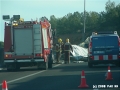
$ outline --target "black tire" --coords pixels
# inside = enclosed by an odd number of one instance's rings
[[[48,68],[52,68],[53,61],[54,59],[54,55],[52,54],[52,50],[48,57]]]
[[[20,65],[16,66],[15,70],[18,71],[20,70],[20,66],[18,66]]]
[[[118,66],[120,67],[120,59],[119,62]]]
[[[48,68],[52,68],[52,63],[48,63]]]
[[[6,64],[7,70],[8,72],[13,71],[13,67],[12,69],[13,64]]]
[[[47,70],[48,68],[48,62],[46,62],[40,63],[42,62],[38,63],[38,64],[37,66],[38,70]]]
[[[13,70],[12,69],[7,68],[8,73],[9,72]]]
[[[93,67],[93,64],[90,62],[88,62],[88,67],[91,68]]]

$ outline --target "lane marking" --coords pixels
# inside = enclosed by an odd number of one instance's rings
[[[22,77],[9,81],[7,81],[7,83],[11,83],[19,80],[33,76],[39,74],[43,72],[44,72],[49,70],[44,70],[37,72],[26,76]],[[61,65],[62,64],[59,64],[52,67],[57,67]],[[0,87],[2,84],[1,82]]]

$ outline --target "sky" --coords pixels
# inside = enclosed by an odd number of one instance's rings
[[[14,15],[20,15],[21,18],[24,18],[24,20],[32,20],[30,19],[36,20],[36,18],[40,18],[44,16],[45,16],[49,19],[51,15],[53,15],[57,18],[60,18],[68,14],[69,13],[73,13],[77,11],[80,13],[84,11],[84,0],[0,0],[0,41],[4,41],[4,22],[5,22],[2,18],[3,15],[10,15],[11,18]],[[105,5],[108,0],[85,0],[85,9],[87,12],[91,11],[102,12],[100,11],[105,11]],[[111,0],[109,1],[114,1],[116,4],[116,6],[119,2],[120,4],[120,0]]]

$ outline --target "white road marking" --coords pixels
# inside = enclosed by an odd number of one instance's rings
[[[22,77],[9,81],[7,81],[7,83],[11,83],[19,80],[33,76],[41,73],[46,71],[48,70],[43,70],[38,72],[37,72],[26,76]],[[61,65],[62,64],[59,64],[52,67],[57,67]],[[2,84],[1,82],[0,87]]]

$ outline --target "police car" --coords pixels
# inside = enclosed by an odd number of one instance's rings
[[[95,33],[94,31],[90,37],[88,51],[88,67],[92,67],[93,65],[104,64],[114,64],[118,66],[120,66],[120,39],[117,33],[117,31],[113,31],[115,32],[103,32]]]

